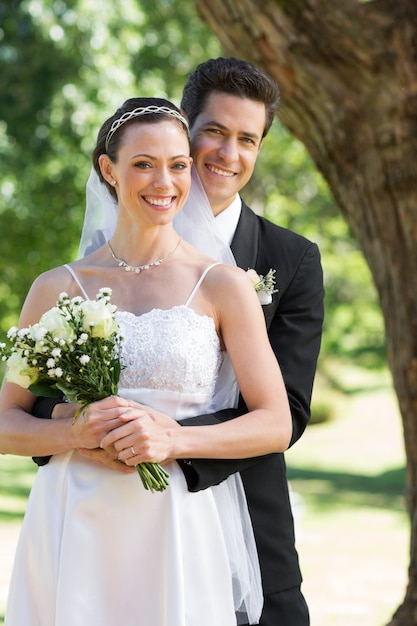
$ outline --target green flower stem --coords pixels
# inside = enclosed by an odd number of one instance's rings
[[[169,484],[169,474],[160,464],[147,462],[136,465],[136,469],[141,479],[143,485],[146,490],[150,490],[153,494],[156,491],[160,492],[166,489]]]
[[[86,410],[87,412],[88,404],[84,404],[86,405],[82,405],[75,413],[73,419],[72,425],[74,425],[80,415],[81,415],[84,417]]]

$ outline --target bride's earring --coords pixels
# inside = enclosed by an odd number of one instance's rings
[[[111,185],[114,186],[116,185],[116,180],[113,179],[111,182]]]

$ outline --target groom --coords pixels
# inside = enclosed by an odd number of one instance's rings
[[[276,289],[272,303],[263,307],[270,341],[282,371],[290,403],[293,423],[292,445],[300,438],[309,420],[312,388],[320,346],[323,317],[323,279],[318,248],[311,242],[258,216],[241,200],[239,193],[251,177],[264,138],[269,130],[279,105],[279,91],[275,82],[260,69],[244,61],[233,58],[218,58],[201,63],[189,77],[184,89],[181,105],[189,118],[193,160],[211,205],[219,233],[230,245],[238,265],[244,269],[252,268],[263,276],[271,269],[276,270]],[[190,490],[196,491],[218,483],[232,473],[239,471],[243,481],[259,554],[265,600],[260,625],[265,626],[308,626],[309,620],[308,609],[300,589],[301,578],[294,538],[294,526],[289,497],[284,454],[275,454],[254,459],[232,460],[192,460],[191,464],[180,461]],[[242,408],[187,420],[187,424],[209,424],[235,417],[245,409],[241,401]]]
[[[238,265],[244,269],[252,268],[264,276],[271,269],[276,270],[276,289],[272,303],[263,307],[271,345],[280,364],[290,402],[293,424],[292,445],[300,438],[309,420],[312,388],[320,346],[323,317],[323,279],[318,248],[314,243],[257,215],[241,200],[239,193],[251,177],[263,140],[270,128],[279,104],[279,91],[275,82],[260,69],[244,61],[233,58],[218,58],[202,63],[189,77],[185,86],[181,105],[190,120],[192,156],[212,208],[219,234],[230,244]],[[265,600],[260,626],[309,626],[308,609],[300,588],[302,579],[295,547],[294,529],[283,453],[258,458],[237,460],[204,460],[180,461],[190,491],[197,491],[220,482],[232,473],[240,471],[245,489],[259,554]],[[230,409],[214,414],[187,419],[187,425],[209,424],[234,418],[246,410],[242,401],[239,409]],[[97,459],[106,454],[104,449],[90,452]],[[44,411],[39,400],[34,411],[40,417]]]

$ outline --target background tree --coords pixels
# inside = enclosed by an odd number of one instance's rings
[[[417,191],[415,172],[417,157],[417,5],[414,0],[374,0],[367,2],[352,0],[337,3],[331,0],[248,0],[240,4],[222,0],[195,0],[199,13],[219,39],[227,52],[250,60],[265,68],[278,82],[282,91],[283,104],[279,116],[288,129],[304,144],[328,183],[335,199],[360,245],[369,264],[378,293],[386,328],[388,358],[403,421],[407,460],[408,504],[411,521],[411,555],[408,587],[404,601],[391,622],[392,626],[417,624],[417,230]]]
[[[90,167],[89,157],[100,121],[114,110],[123,99],[138,93],[172,98],[178,104],[186,76],[199,62],[223,52],[218,41],[198,17],[194,4],[172,0],[124,0],[123,6],[108,0],[93,4],[85,0],[4,0],[0,5],[0,208],[0,224],[2,233],[0,268],[0,328],[3,332],[15,322],[30,283],[42,271],[75,257],[84,210],[85,183]],[[385,361],[382,319],[368,269],[346,223],[341,217],[324,181],[312,162],[301,142],[292,137],[279,122],[275,122],[263,149],[251,184],[244,192],[245,199],[272,220],[308,236],[320,244],[326,278],[326,331],[324,335],[320,371],[332,385],[344,383],[334,379],[334,359],[354,362],[366,367],[382,367]],[[354,305],[360,295],[361,307]],[[343,257],[343,268],[338,260]]]

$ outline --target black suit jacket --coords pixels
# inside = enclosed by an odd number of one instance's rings
[[[276,289],[272,303],[263,307],[270,341],[281,368],[290,403],[293,425],[291,445],[302,435],[309,420],[312,388],[320,346],[324,313],[323,304],[324,292],[319,250],[314,243],[257,215],[244,204],[232,244],[232,249],[238,265],[246,270],[252,268],[264,276],[271,268],[276,270]],[[300,585],[301,577],[295,545],[293,520],[290,503],[284,454],[273,454],[252,459],[230,460],[192,460],[191,465],[180,461],[190,491],[197,491],[219,483],[229,475],[239,471],[243,480],[257,544],[265,595]],[[213,424],[237,417],[245,410],[242,400],[239,409],[229,409],[217,413],[184,420],[183,425]]]

